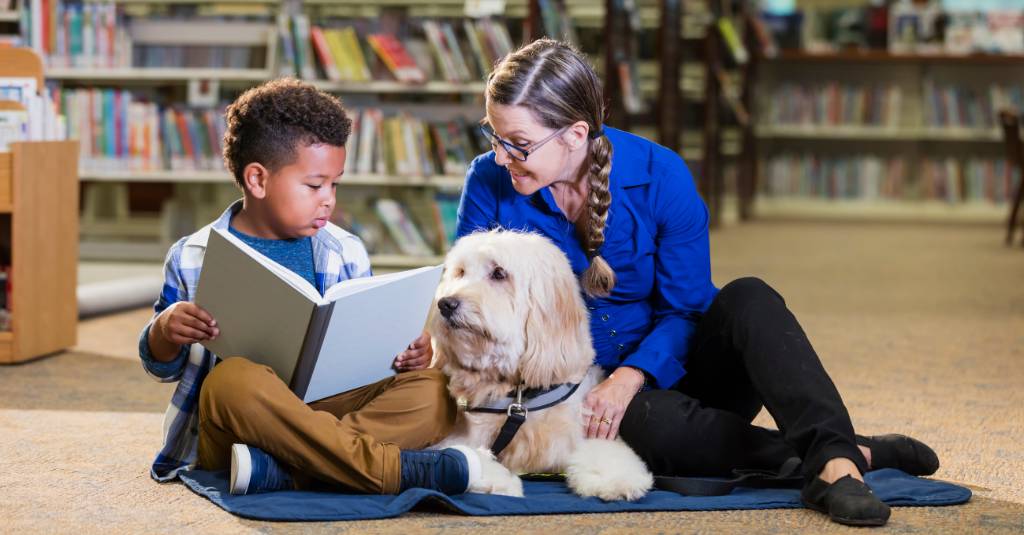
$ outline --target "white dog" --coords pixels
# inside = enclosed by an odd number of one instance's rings
[[[642,498],[651,487],[654,479],[638,456],[622,441],[585,439],[583,397],[604,377],[600,368],[592,365],[594,356],[586,308],[575,276],[564,253],[541,235],[505,231],[478,232],[460,239],[448,254],[429,325],[435,346],[434,367],[440,367],[450,378],[449,390],[461,405],[454,432],[439,446],[465,444],[478,449],[491,447],[511,414],[525,414],[525,420],[497,457],[501,464],[516,473],[565,473],[570,489],[582,496],[595,496],[605,500]],[[497,474],[492,468],[489,475],[496,494],[520,484],[517,476]]]

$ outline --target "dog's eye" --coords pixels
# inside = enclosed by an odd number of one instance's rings
[[[505,280],[507,277],[507,273],[503,268],[499,267],[495,267],[493,271],[491,272],[490,277],[493,280]]]

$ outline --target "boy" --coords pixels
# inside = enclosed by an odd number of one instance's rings
[[[328,222],[335,203],[336,181],[343,173],[351,122],[339,100],[309,85],[292,79],[280,79],[249,90],[228,108],[223,158],[245,197],[231,205],[217,221],[172,245],[165,262],[166,283],[156,303],[154,318],[143,328],[138,346],[145,371],[161,382],[179,381],[166,415],[164,445],[152,465],[151,476],[160,482],[174,479],[179,471],[196,467],[211,470],[231,468],[231,493],[246,493],[327,485],[368,493],[397,493],[411,487],[424,487],[452,494],[464,492],[480,472],[480,458],[469,448],[451,448],[439,451],[415,451],[441,440],[452,428],[456,410],[439,371],[426,368],[431,356],[428,336],[419,337],[396,359],[395,366],[401,373],[390,379],[306,405],[268,368],[235,356],[222,361],[198,343],[219,335],[216,319],[193,303],[210,228],[225,228],[273,260],[303,276],[322,292],[339,281],[370,275],[369,259],[360,239]]]

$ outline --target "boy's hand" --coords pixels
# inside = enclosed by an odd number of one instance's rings
[[[178,346],[198,342],[209,339],[215,339],[219,334],[219,329],[213,317],[203,309],[191,302],[182,301],[175,303],[162,312],[157,318],[156,323],[160,334],[163,339]]]
[[[429,366],[433,355],[430,336],[427,332],[423,332],[420,337],[415,340],[400,354],[396,358],[394,362],[394,366],[397,371],[402,372],[423,369]]]

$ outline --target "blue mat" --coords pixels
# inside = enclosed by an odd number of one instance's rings
[[[472,494],[449,496],[423,489],[411,489],[397,496],[343,494],[300,491],[282,491],[257,495],[235,496],[228,493],[227,471],[211,472],[197,470],[181,473],[180,478],[190,488],[232,514],[258,520],[301,521],[330,521],[392,518],[409,511],[421,503],[439,505],[462,514],[478,516],[629,512],[800,508],[799,491],[791,489],[737,489],[728,496],[690,497],[664,491],[652,491],[644,499],[634,502],[605,502],[595,498],[581,498],[571,493],[563,482],[524,481],[525,498]],[[938,506],[966,503],[971,497],[971,490],[950,483],[914,477],[893,469],[884,469],[866,474],[866,479],[876,495],[892,506]]]

